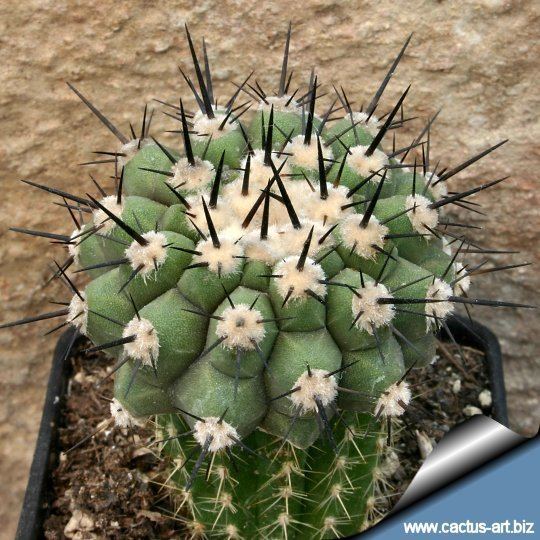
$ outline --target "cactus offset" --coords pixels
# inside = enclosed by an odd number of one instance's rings
[[[119,428],[155,416],[161,453],[171,461],[168,483],[193,537],[240,538],[334,538],[354,533],[378,520],[376,501],[384,493],[387,447],[392,438],[391,428],[412,401],[412,391],[405,380],[410,369],[428,364],[435,355],[435,334],[457,303],[505,306],[516,304],[469,298],[466,294],[476,266],[455,261],[459,255],[480,249],[442,220],[438,211],[449,203],[474,211],[467,197],[499,182],[492,182],[461,193],[449,194],[445,182],[499,144],[451,169],[430,168],[430,123],[406,148],[383,150],[385,136],[405,122],[402,113],[408,87],[382,121],[375,116],[381,96],[407,46],[408,40],[365,111],[354,111],[343,89],[326,112],[318,111],[319,81],[313,74],[305,91],[292,91],[288,63],[290,28],[277,93],[271,96],[248,77],[227,102],[218,106],[206,54],[202,68],[187,32],[197,82],[183,74],[197,101],[197,112],[185,111],[183,101],[169,106],[183,140],[183,152],[167,147],[149,134],[151,117],[145,109],[140,135],[125,136],[77,90],[71,87],[119,140],[117,150],[105,154],[104,163],[114,163],[116,189],[112,195],[76,195],[28,182],[63,199],[76,227],[71,235],[60,235],[22,229],[17,231],[47,237],[68,247],[69,257],[55,274],[69,284],[75,296],[63,309],[3,326],[63,316],[100,349],[116,358],[114,399],[110,409]],[[75,265],[92,278],[82,291],[74,284]],[[256,109],[249,124],[243,125],[248,107]],[[243,92],[252,100],[237,105]],[[339,111],[343,119],[330,123]]]

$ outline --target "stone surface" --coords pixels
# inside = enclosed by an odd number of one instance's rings
[[[339,3],[316,0],[305,1],[300,12],[291,16],[291,3],[284,0],[266,2],[222,0],[148,2],[117,0],[95,2],[24,0],[0,5],[0,44],[4,52],[0,66],[0,117],[2,124],[0,151],[3,195],[0,229],[0,289],[3,321],[50,309],[48,300],[61,297],[59,285],[44,287],[50,259],[63,257],[61,250],[41,240],[17,237],[5,229],[16,225],[65,233],[71,230],[65,211],[50,204],[53,199],[18,182],[22,177],[72,190],[96,192],[88,178],[89,169],[76,165],[91,158],[90,151],[115,149],[115,141],[63,83],[69,79],[96,102],[126,132],[130,121],[138,124],[144,104],[156,97],[171,101],[188,92],[181,80],[176,65],[190,67],[182,26],[188,21],[195,36],[206,35],[216,75],[217,94],[228,95],[233,91],[232,80],[239,82],[254,68],[263,87],[274,87],[289,16],[293,18],[292,65],[297,82],[306,82],[311,66],[317,66],[320,80],[344,85],[358,106],[369,98],[410,31],[415,30],[413,42],[380,108],[386,111],[409,82],[413,83],[407,109],[423,119],[444,107],[432,134],[433,157],[449,167],[505,137],[512,140],[492,156],[452,179],[452,185],[461,188],[511,174],[513,179],[478,198],[488,216],[458,213],[459,219],[486,228],[474,236],[492,248],[521,250],[523,254],[493,258],[508,261],[538,260],[539,228],[538,157],[537,86],[534,80],[539,54],[534,32],[538,19],[538,3],[527,1],[480,0],[455,2],[415,0],[401,6],[390,0]],[[3,479],[0,538],[12,538],[35,440],[54,338],[40,336],[51,324],[0,332],[0,381],[3,398],[0,405],[0,474]],[[500,334],[505,355],[511,419],[514,429],[531,434],[537,429],[540,413],[538,401],[538,317],[537,312],[479,308],[473,314]],[[534,302],[540,282],[537,272],[528,268],[479,277],[473,296]],[[156,112],[156,133],[172,127],[172,120]],[[107,182],[107,170],[93,169],[99,179]],[[409,134],[420,128],[418,120],[408,127]],[[408,143],[406,136],[399,136],[398,147]]]

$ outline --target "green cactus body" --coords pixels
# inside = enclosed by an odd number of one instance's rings
[[[157,414],[163,452],[174,461],[169,482],[176,486],[193,534],[233,538],[330,538],[357,532],[368,522],[382,451],[379,444],[380,420],[399,413],[399,404],[387,415],[378,400],[390,390],[400,389],[404,407],[411,395],[402,378],[408,366],[428,363],[433,355],[433,326],[424,315],[431,304],[422,303],[436,279],[453,280],[453,269],[443,274],[452,258],[441,251],[439,240],[420,236],[419,225],[408,213],[409,195],[396,195],[392,169],[368,181],[367,186],[350,194],[366,177],[338,160],[323,167],[328,185],[322,193],[319,160],[324,158],[323,142],[345,127],[346,120],[298,150],[315,161],[308,167],[291,164],[288,175],[272,182],[286,138],[272,135],[288,130],[303,138],[299,112],[258,112],[246,130],[253,137],[238,150],[238,127],[211,142],[204,157],[212,163],[211,181],[198,161],[193,170],[206,180],[183,187],[175,168],[184,158],[175,151],[149,142],[126,163],[122,176],[128,195],[118,213],[122,223],[153,241],[157,234],[163,243],[151,246],[154,263],[120,223],[114,222],[97,248],[89,242],[81,251],[85,264],[97,259],[130,259],[95,278],[85,291],[89,308],[87,333],[98,346],[131,336],[133,341],[108,349],[122,365],[116,376],[115,397],[123,414],[137,418]],[[394,299],[420,301],[403,307],[412,313],[401,312]],[[226,168],[241,163],[245,171],[235,174]],[[202,156],[201,142],[192,145],[194,156]],[[369,144],[372,137],[363,130],[360,141]],[[147,265],[132,278],[138,260]],[[425,198],[424,214],[434,219]],[[207,480],[197,471],[205,462]],[[101,314],[128,326],[114,325]],[[251,208],[256,208],[248,224],[245,220]],[[276,160],[269,165],[267,150]],[[253,152],[247,167],[247,148]],[[310,178],[312,188],[298,174]]]
[[[61,313],[96,345],[117,359],[112,413],[119,427],[156,415],[161,452],[172,462],[167,483],[193,537],[298,539],[341,537],[359,531],[377,519],[373,503],[384,480],[383,463],[388,426],[402,415],[412,396],[405,377],[409,368],[428,364],[434,356],[435,332],[469,286],[469,274],[450,253],[442,235],[439,208],[446,204],[443,177],[404,168],[398,156],[383,153],[382,138],[395,120],[406,92],[382,122],[366,112],[353,113],[346,96],[338,94],[346,113],[330,127],[327,114],[315,116],[316,76],[302,98],[288,93],[286,60],[276,96],[264,95],[258,85],[249,88],[261,98],[249,126],[242,117],[244,105],[233,108],[237,92],[225,107],[216,107],[206,56],[203,75],[188,35],[196,68],[198,90],[190,83],[200,110],[187,116],[181,103],[175,111],[184,141],[184,154],[150,139],[144,120],[140,138],[129,141],[108,123],[123,145],[117,155],[122,169],[116,194],[99,199],[70,198],[91,214],[92,223],[79,224],[68,243],[71,261],[87,271],[92,281],[79,292]]]

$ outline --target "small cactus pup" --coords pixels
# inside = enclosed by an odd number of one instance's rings
[[[440,211],[449,204],[474,213],[479,205],[469,197],[505,180],[494,180],[458,193],[450,187],[450,179],[502,144],[498,144],[459,164],[431,167],[430,134],[435,116],[405,147],[389,149],[388,136],[409,121],[402,113],[409,89],[383,114],[379,113],[381,97],[408,45],[409,37],[365,111],[355,111],[342,87],[328,109],[321,111],[319,77],[313,72],[306,89],[293,89],[289,67],[290,27],[275,95],[247,76],[227,101],[216,99],[204,39],[202,61],[186,27],[195,78],[181,72],[194,98],[195,108],[162,102],[175,122],[182,144],[169,147],[150,134],[152,114],[145,105],[140,131],[127,136],[76,88],[69,86],[116,138],[117,144],[88,163],[110,167],[115,186],[107,191],[92,177],[93,185],[77,195],[30,180],[26,183],[47,193],[71,216],[72,230],[65,233],[13,228],[16,232],[43,237],[68,249],[66,259],[55,263],[55,275],[72,293],[51,312],[4,324],[3,328],[49,319],[61,321],[50,332],[71,325],[94,343],[88,351],[104,351],[115,359],[111,414],[119,429],[153,418],[157,427],[156,445],[171,464],[166,483],[192,538],[340,538],[365,529],[380,519],[378,503],[387,493],[394,430],[406,409],[414,405],[414,390],[407,381],[408,374],[434,360],[436,335],[456,306],[531,307],[469,296],[471,277],[518,266],[488,266],[473,261],[474,253],[495,253],[464,236],[462,224],[443,219]]]

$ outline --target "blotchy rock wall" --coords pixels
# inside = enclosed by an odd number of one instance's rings
[[[287,23],[293,18],[292,61],[297,83],[305,83],[312,66],[316,66],[320,82],[343,84],[358,107],[367,102],[408,34],[414,30],[414,39],[380,107],[386,112],[410,81],[413,85],[407,101],[407,110],[424,119],[443,107],[432,134],[433,159],[449,167],[504,138],[511,139],[501,150],[452,179],[452,188],[460,189],[511,174],[511,180],[477,197],[487,215],[456,213],[458,219],[485,229],[469,231],[485,246],[523,251],[521,255],[489,257],[490,261],[538,261],[539,219],[538,93],[535,79],[540,58],[536,37],[539,4],[531,0],[409,1],[380,0],[376,2],[308,0],[297,4],[282,0],[264,2],[224,0],[178,1],[102,0],[98,2],[27,0],[0,4],[0,119],[0,156],[2,176],[0,263],[1,322],[50,309],[49,301],[62,295],[59,284],[43,287],[52,258],[62,259],[62,251],[42,240],[18,237],[6,229],[13,225],[65,233],[71,229],[65,210],[51,204],[54,199],[25,186],[17,180],[27,178],[71,191],[95,191],[87,177],[91,169],[76,165],[91,158],[90,150],[114,150],[116,142],[67,88],[64,81],[72,81],[127,132],[129,121],[139,123],[144,104],[156,97],[171,101],[188,92],[179,75],[177,64],[190,68],[183,26],[188,21],[195,36],[207,38],[219,96],[228,96],[253,67],[262,87],[275,88]],[[0,474],[2,478],[1,537],[12,538],[26,481],[55,337],[41,337],[51,324],[0,331],[0,388]],[[537,429],[540,412],[538,401],[538,314],[534,311],[476,308],[473,315],[498,332],[504,348],[511,420],[514,429],[531,434]],[[477,278],[473,295],[528,303],[536,301],[540,280],[534,267],[488,275]],[[175,128],[171,119],[156,111],[155,132]],[[92,171],[107,185],[109,172],[98,168]],[[421,127],[420,120],[412,122],[405,131],[412,134]],[[410,139],[401,134],[397,146],[405,146]],[[173,144],[173,135],[161,137]]]

